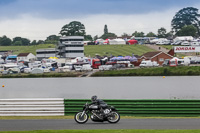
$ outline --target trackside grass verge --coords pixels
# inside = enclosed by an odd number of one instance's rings
[[[145,130],[141,129],[137,130],[138,129],[134,129],[132,130],[43,130],[27,131],[4,131],[0,132],[1,133],[199,133],[200,131],[200,130]]]
[[[152,68],[134,69],[122,70],[104,71],[97,72],[92,75],[92,77],[99,77],[116,76],[199,76],[200,74],[200,67],[198,66],[183,66],[181,67],[164,67]]]
[[[0,78],[42,78],[46,77],[44,78],[51,77],[77,77],[83,74],[84,73],[78,72],[69,72],[61,73],[51,72],[51,73],[35,74],[27,74],[23,73],[15,74],[10,74],[4,75],[0,74]]]

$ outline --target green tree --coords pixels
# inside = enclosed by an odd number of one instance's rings
[[[161,38],[165,38],[166,36],[167,31],[166,30],[164,27],[160,27],[162,28],[158,29],[158,37]]]
[[[30,45],[30,40],[26,38],[19,37],[15,37],[14,39],[13,37],[13,41],[12,44],[15,45],[21,45],[25,46]],[[20,44],[20,42],[21,42],[21,43]]]
[[[26,38],[22,38],[22,45],[26,46],[30,45],[30,40]]]
[[[97,34],[96,36],[94,36],[93,40],[95,41],[99,38]]]
[[[139,32],[135,31],[132,35],[132,36],[139,37],[144,37],[146,35],[142,32]]]
[[[125,33],[124,32],[121,36],[123,37],[121,38],[126,38],[130,36],[129,34]]]
[[[0,45],[3,46],[10,46],[12,42],[13,41],[9,38],[6,38],[8,37],[4,35],[4,36],[0,38]]]
[[[116,38],[118,36],[113,33],[106,33],[108,34],[104,34],[100,37],[103,39],[105,39],[103,40],[110,38],[108,37]]]
[[[197,35],[197,31],[198,31],[196,27],[192,25],[188,25],[187,27],[187,25],[185,26],[175,34],[178,36],[191,36],[196,37]]]
[[[108,29],[106,24],[104,27],[104,34],[107,34],[108,33]]]
[[[17,46],[21,46],[22,45],[22,41],[20,40],[21,41],[16,41],[11,45]]]
[[[198,9],[193,7],[186,7],[188,8],[184,8],[180,10],[179,10],[173,18],[171,22],[172,29],[176,32],[175,33],[182,29],[184,26],[188,25],[192,25],[196,27],[198,31],[198,34],[200,34],[200,30],[199,27],[200,23],[199,20],[200,14],[198,13]]]
[[[37,41],[35,40],[34,39],[31,43],[31,45],[37,45]]]
[[[150,33],[147,33],[146,37],[156,37],[156,34],[152,32],[148,32]]]
[[[60,37],[61,36],[51,35],[47,37],[45,41],[46,44],[54,44],[58,42]]]
[[[91,35],[85,35],[84,38],[85,41],[93,41],[93,39]]]
[[[15,42],[20,41],[22,41],[22,38],[20,37],[15,37],[14,39],[13,37],[13,42],[11,43],[15,44]]]
[[[42,40],[38,40],[37,44],[44,44],[44,41]]]
[[[86,34],[85,31],[85,27],[81,22],[75,21],[74,21],[70,22],[70,23],[63,26],[60,32],[61,35],[64,36],[84,36]]]

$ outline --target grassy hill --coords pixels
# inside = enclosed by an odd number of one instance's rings
[[[115,56],[121,55],[124,56],[128,55],[132,55],[133,52],[136,55],[141,55],[147,52],[153,51],[155,51],[145,46],[141,45],[90,45],[88,46],[84,46],[85,51],[84,49],[85,56],[88,56],[93,57],[97,54],[101,56],[108,55],[106,56],[110,56],[111,54]],[[55,45],[53,44],[39,44],[41,45],[29,46],[0,46],[0,50],[13,50],[13,54],[25,53],[30,52],[34,54],[36,54],[36,50],[38,49],[49,48],[55,48]]]
[[[55,48],[55,45],[53,44],[39,44],[41,45],[27,46],[0,46],[0,51],[12,50],[14,55],[15,53],[16,55],[20,53],[29,53],[29,52],[34,54],[35,55],[36,55],[36,51],[37,49],[50,48]]]
[[[146,46],[140,45],[89,45],[84,47],[85,48],[84,53],[85,51],[85,56],[87,56],[94,57],[96,53],[97,54],[101,56],[107,55],[108,56],[112,55],[116,56],[120,55],[125,56],[129,55],[130,57],[132,54],[132,53],[136,55],[141,55],[147,52],[156,51],[152,49],[151,49]]]

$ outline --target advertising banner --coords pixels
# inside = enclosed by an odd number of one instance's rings
[[[176,53],[180,53],[191,52],[200,52],[200,46],[175,46],[174,49],[175,54]]]

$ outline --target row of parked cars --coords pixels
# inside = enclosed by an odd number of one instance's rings
[[[200,42],[198,41],[179,41],[181,40],[173,42],[169,40],[163,40],[158,42],[155,44],[160,45],[176,45],[189,46],[200,46]]]

